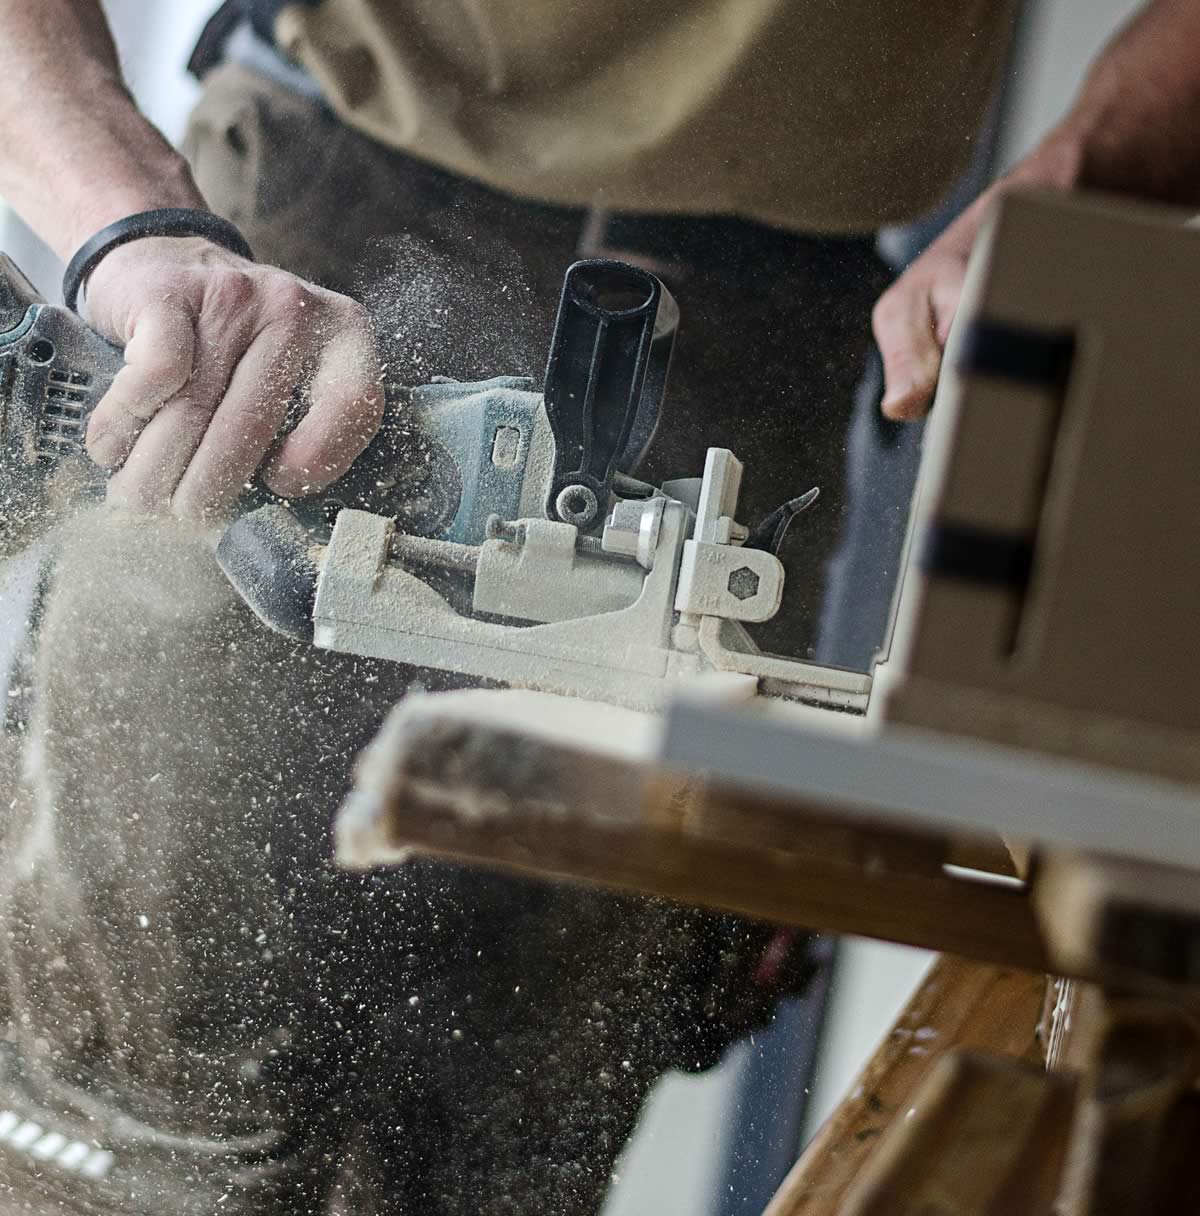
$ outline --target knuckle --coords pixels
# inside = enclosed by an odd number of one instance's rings
[[[344,296],[340,307],[345,322],[348,326],[366,331],[370,329],[371,323],[371,317],[367,308],[360,302]]]
[[[94,411],[89,422],[89,433],[98,434],[102,431],[115,427],[126,427],[132,422],[144,420],[149,412],[144,407],[140,396],[129,383],[118,378],[104,395]]]
[[[368,427],[374,429],[383,417],[383,394],[376,383],[369,379],[349,378],[331,386],[323,404],[344,424],[352,426],[356,431]]]
[[[255,296],[255,288],[252,277],[249,273],[237,268],[223,268],[213,273],[206,294],[206,303],[208,310],[227,315],[234,314],[250,306]]]
[[[886,411],[888,417],[894,421],[903,422],[915,421],[923,416],[927,411],[927,400],[925,394],[915,392],[900,400],[892,403]]]
[[[899,321],[905,310],[905,297],[910,288],[902,277],[877,299],[872,311],[872,321],[876,329],[890,326]]]
[[[109,403],[101,419],[102,425],[126,429],[142,426],[156,413],[163,403],[153,401],[147,396],[129,392],[123,392]]]
[[[146,379],[155,382],[164,393],[179,391],[191,378],[193,363],[191,352],[180,347],[169,344],[164,344],[155,348],[145,359]]]
[[[317,298],[313,289],[301,280],[289,275],[273,276],[264,289],[265,298],[272,313],[284,320],[301,320],[314,314]]]
[[[372,331],[372,318],[366,307],[357,301],[345,296],[333,296],[328,305],[328,314],[333,332],[349,333],[369,341]]]

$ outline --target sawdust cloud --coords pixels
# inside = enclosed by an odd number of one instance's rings
[[[369,274],[364,274],[358,291],[375,324],[389,382],[413,386],[443,376],[466,381],[500,375],[524,375],[542,377],[557,298],[535,282],[535,275],[515,249],[500,240],[480,241],[465,259],[461,248],[443,247],[440,242],[407,233],[373,242],[368,256]]]

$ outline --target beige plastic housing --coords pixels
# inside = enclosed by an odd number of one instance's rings
[[[1186,216],[1102,198],[1017,193],[998,206],[975,253],[928,436],[914,535],[916,550],[899,604],[891,657],[878,684],[886,720],[1185,781],[1200,780],[1200,252],[1200,229],[1185,227]],[[1061,380],[1029,371],[1055,342],[1073,344]],[[1032,348],[1006,355],[995,333],[1033,336]],[[987,563],[991,552],[1028,555],[1028,577],[1013,576],[1013,561]],[[970,352],[981,322],[992,329],[991,349],[972,359]],[[939,536],[957,541],[951,559],[928,564]]]

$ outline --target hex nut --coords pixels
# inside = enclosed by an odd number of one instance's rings
[[[730,573],[728,580],[728,591],[741,602],[754,597],[758,594],[760,582],[759,575],[746,565],[736,569]]]

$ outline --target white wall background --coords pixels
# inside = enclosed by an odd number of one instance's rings
[[[1001,163],[1005,168],[1030,150],[1046,131],[1068,110],[1090,63],[1107,42],[1143,4],[1141,0],[1032,0],[1024,36],[1023,59],[1017,66],[1016,85],[1007,126],[1002,140]]]
[[[218,6],[214,0],[102,0],[118,44],[126,79],[143,109],[170,139],[177,140],[182,134],[188,113],[198,91],[198,85],[185,71],[186,63],[204,23]]]

